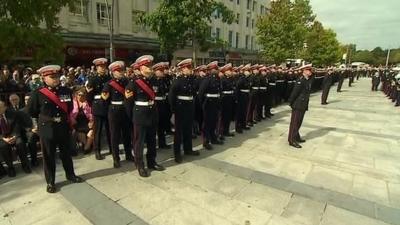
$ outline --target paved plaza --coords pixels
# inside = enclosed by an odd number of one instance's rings
[[[30,175],[25,175],[18,167],[16,179],[4,178],[0,180],[0,225],[44,224],[49,225],[72,224],[76,225],[93,224],[116,225],[125,224],[178,225],[326,225],[400,225],[400,108],[396,108],[382,93],[370,91],[370,79],[365,78],[358,81],[351,88],[344,86],[342,93],[336,93],[336,87],[332,87],[327,106],[320,105],[320,93],[313,94],[310,100],[310,110],[306,114],[301,133],[307,141],[300,150],[288,146],[287,139],[291,112],[289,106],[284,105],[274,109],[275,117],[259,123],[251,130],[226,141],[225,145],[216,147],[213,151],[203,151],[199,138],[194,142],[196,150],[200,150],[201,157],[184,157],[184,163],[177,165],[172,158],[172,150],[159,150],[159,160],[168,170],[161,172],[152,172],[151,178],[140,178],[132,163],[124,162],[121,169],[112,169],[112,159],[109,154],[104,161],[96,161],[93,155],[77,157],[74,161],[77,174],[85,178],[86,182],[79,184],[70,184],[66,182],[60,161],[57,170],[57,184],[60,190],[55,194],[46,193],[42,170],[38,168]]]

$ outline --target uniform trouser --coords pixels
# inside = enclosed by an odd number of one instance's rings
[[[8,144],[5,143],[0,145],[0,151],[5,162],[8,167],[9,168],[13,168],[13,155],[12,152],[14,147],[21,162],[22,166],[29,166],[28,161],[26,149],[25,144],[19,139],[21,138],[17,138],[17,140],[16,144],[12,145]]]
[[[240,131],[244,129],[246,126],[247,107],[249,99],[249,97],[248,93],[239,93],[238,98],[238,102],[236,105],[236,122],[235,127],[236,131]]]
[[[157,101],[157,106],[159,118],[158,121],[157,133],[158,141],[158,145],[160,148],[164,146],[166,146],[166,132],[167,132],[169,128],[170,120],[168,112],[168,106],[165,100],[159,100],[161,101]]]
[[[265,117],[265,115],[263,113],[263,109],[265,105],[265,100],[264,100],[266,97],[266,91],[260,91],[260,92],[257,99],[258,101],[256,107],[256,120],[259,120]]]
[[[221,121],[221,133],[222,135],[226,135],[229,134],[230,130],[229,128],[233,117],[234,105],[234,96],[232,95],[230,96],[224,96],[222,99]]]
[[[96,154],[100,155],[101,151],[101,146],[102,132],[104,126],[106,133],[107,142],[109,149],[110,153],[111,151],[111,137],[110,132],[109,121],[107,117],[105,116],[96,116],[95,114],[94,119],[94,144],[93,148],[95,153]]]
[[[67,178],[75,176],[71,154],[70,147],[70,137],[66,137],[64,138],[51,138],[53,139],[45,138],[41,139],[42,150],[44,170],[46,180],[47,184],[55,184],[56,159],[55,158],[57,145],[59,149],[59,156],[62,162],[65,173]]]
[[[183,101],[185,100],[179,101],[179,99],[177,104],[179,104],[182,106],[176,109],[175,114],[175,122],[174,145],[174,152],[175,156],[180,155],[181,151],[181,144],[183,143],[184,152],[189,152],[193,151],[192,146],[192,131],[193,121],[194,105],[192,101]]]
[[[40,140],[38,134],[30,132],[28,136],[28,149],[30,154],[31,160],[31,161],[33,164],[37,162],[37,153],[38,151],[37,144]]]
[[[134,124],[134,148],[135,162],[137,167],[143,167],[144,165],[143,161],[144,143],[146,140],[147,152],[146,157],[147,163],[147,167],[152,166],[156,163],[155,158],[156,160],[156,126],[147,126],[136,124]]]
[[[323,87],[321,98],[321,103],[325,103],[327,102],[328,94],[329,96],[330,87]]]
[[[337,88],[337,92],[340,92],[344,81],[343,79],[339,79],[338,85]]]
[[[118,106],[110,106],[108,114],[109,123],[110,127],[111,139],[111,146],[113,158],[114,162],[120,161],[119,152],[119,144],[121,140],[121,133],[122,135],[122,141],[124,146],[125,154],[126,158],[132,157],[131,131],[130,126],[129,119],[126,113],[124,106]]]
[[[397,106],[399,106],[400,104],[400,91],[399,90],[395,91],[397,92],[396,105]]]
[[[302,124],[305,112],[306,111],[300,110],[292,109],[290,126],[289,128],[289,132],[288,139],[289,143],[292,143],[300,139],[300,137],[299,130]]]
[[[372,91],[377,91],[378,89],[378,88],[380,81],[379,80],[375,81],[375,79],[372,83]]]
[[[219,110],[219,103],[220,103],[218,98],[206,98],[204,103],[203,104],[203,119],[204,117],[203,124],[203,130],[202,128],[203,134],[203,143],[207,143],[211,141],[215,141],[217,140],[216,131],[218,120]]]
[[[276,84],[275,86],[273,85],[269,85],[269,93],[271,100],[271,107],[275,106],[277,105],[276,98]]]
[[[256,107],[257,103],[257,98],[258,92],[255,92],[250,94],[249,101],[247,109],[247,116],[246,114],[247,123],[252,123],[254,120],[254,111]]]

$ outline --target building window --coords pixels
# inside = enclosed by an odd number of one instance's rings
[[[248,49],[249,48],[248,44],[249,46],[249,35],[246,35],[245,40],[245,49]]]
[[[251,0],[247,0],[247,9],[250,9],[251,4]]]
[[[231,31],[229,31],[229,47],[233,47],[233,32]]]
[[[237,5],[241,4],[240,3],[240,0],[237,0]]]
[[[254,46],[254,38],[252,35],[251,40],[250,49],[253,50]]]
[[[216,28],[216,39],[220,39],[220,28]]]
[[[260,14],[264,14],[264,6],[262,4],[260,7]]]
[[[246,17],[246,27],[249,27],[250,19],[249,17]]]
[[[257,7],[257,2],[255,1],[253,1],[253,9],[251,10],[255,11]]]
[[[209,33],[211,38],[215,37],[214,36],[213,32],[211,31],[213,31],[212,26],[209,26]]]
[[[254,28],[254,24],[255,20],[253,19],[251,20],[252,28]]]
[[[235,44],[236,48],[239,48],[239,34],[240,33],[236,32],[236,38],[235,42],[236,40],[236,46]]]
[[[81,1],[76,1],[74,5],[69,8],[70,13],[76,16],[80,16],[85,18],[88,19],[88,0],[79,0]]]
[[[239,24],[240,22],[240,15],[241,14],[237,13],[236,18],[236,23]]]
[[[108,14],[106,4],[102,3],[97,3],[96,6],[97,17],[97,21],[99,24],[106,25],[108,24]],[[108,6],[109,13],[111,14],[111,6]]]

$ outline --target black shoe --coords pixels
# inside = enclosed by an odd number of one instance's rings
[[[37,160],[31,160],[31,167],[35,167],[39,166],[39,164]]]
[[[67,180],[73,183],[82,183],[84,181],[83,178],[82,178],[78,176],[74,175],[74,176],[67,177]]]
[[[102,155],[100,154],[102,153],[98,154],[100,153],[96,153],[95,156],[96,160],[103,160],[106,158]]]
[[[327,102],[323,102],[323,103],[320,104],[322,105],[327,105],[328,103]]]
[[[135,156],[130,155],[126,156],[126,161],[134,162],[134,157]]]
[[[210,145],[212,144],[206,143],[204,143],[203,146],[206,150],[211,150],[214,148]]]
[[[22,167],[23,171],[27,174],[30,174],[32,171],[29,165],[23,165]]]
[[[120,162],[121,161],[114,161],[113,166],[115,168],[120,168],[121,167]]]
[[[244,130],[250,130],[251,128],[246,126],[245,128],[244,126]]]
[[[302,146],[295,142],[289,143],[290,146],[297,148],[302,148]]]
[[[306,140],[299,138],[301,139],[297,139],[296,142],[301,143],[307,142],[306,141]]]
[[[219,138],[222,142],[223,140],[224,142],[225,138],[224,136],[220,136]]]
[[[175,155],[175,162],[179,164],[182,163],[183,160],[181,155],[179,154],[180,155],[176,154]]]
[[[247,126],[252,127],[255,125],[252,123],[248,123]]]
[[[8,168],[7,173],[9,177],[15,177],[16,176],[16,172],[14,168],[12,167],[13,168]]]
[[[242,134],[243,132],[243,130],[236,130],[237,133]]]
[[[163,145],[161,145],[160,144],[159,149],[171,149],[171,145],[167,144]]]
[[[143,166],[138,168],[138,172],[141,177],[149,177],[150,175],[148,171],[149,170],[146,170]]]
[[[0,162],[0,179],[7,175],[7,173],[3,166],[2,166]]]
[[[55,193],[57,190],[55,185],[53,184],[48,184],[46,188],[46,191],[49,193]]]
[[[224,136],[228,137],[232,137],[236,136],[232,133],[227,133],[225,134],[224,135]]]
[[[220,140],[215,140],[210,142],[212,143],[210,144],[223,145],[224,143],[224,142]]]
[[[193,151],[184,152],[185,155],[194,156],[198,156],[201,154],[197,151],[195,151],[191,150]]]
[[[156,163],[151,164],[153,165],[148,166],[148,168],[154,170],[159,171],[163,171],[166,169],[164,167]]]

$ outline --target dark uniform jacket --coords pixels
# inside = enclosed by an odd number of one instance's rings
[[[289,100],[290,105],[292,109],[304,111],[308,110],[309,100],[310,95],[311,91],[311,79],[306,80],[306,78],[302,76],[296,82],[290,97]]]
[[[158,113],[155,102],[153,106],[142,106],[135,104],[133,107],[133,121],[135,125],[148,126],[156,126],[158,122]],[[140,80],[144,82],[146,86],[154,92],[152,85],[149,79],[142,77],[140,77],[136,80],[131,80],[125,89],[133,93],[132,97],[135,102],[148,102],[155,101],[137,84],[137,80]]]
[[[87,96],[87,100],[92,107],[92,112],[94,116],[107,116],[108,109],[107,106],[108,105],[106,101],[102,100],[100,96],[103,90],[105,84],[108,83],[111,78],[111,77],[107,75],[101,76],[97,75],[95,76],[91,76],[88,81],[85,87],[92,88],[94,89],[92,91],[88,92]]]
[[[25,119],[23,113],[24,112],[12,110],[7,109],[5,113],[5,117],[7,124],[7,131],[3,133],[0,129],[0,148],[1,148],[8,143],[4,142],[2,138],[5,137],[15,136],[16,138],[16,143],[22,142],[23,135],[25,132],[25,128],[28,128],[32,126],[32,125],[31,121]]]
[[[31,98],[30,104],[28,104],[28,110],[32,117],[33,118],[38,118],[38,133],[41,138],[45,138],[50,139],[57,138],[64,139],[69,136],[70,132],[70,127],[68,123],[68,116],[71,111],[73,107],[72,98],[72,91],[66,87],[59,86],[55,88],[47,88],[52,92],[58,96],[61,102],[67,103],[68,107],[68,114],[61,109],[61,108],[51,101],[48,97],[41,93],[37,90],[32,93]],[[54,121],[56,117],[60,117],[62,121],[58,122]]]

